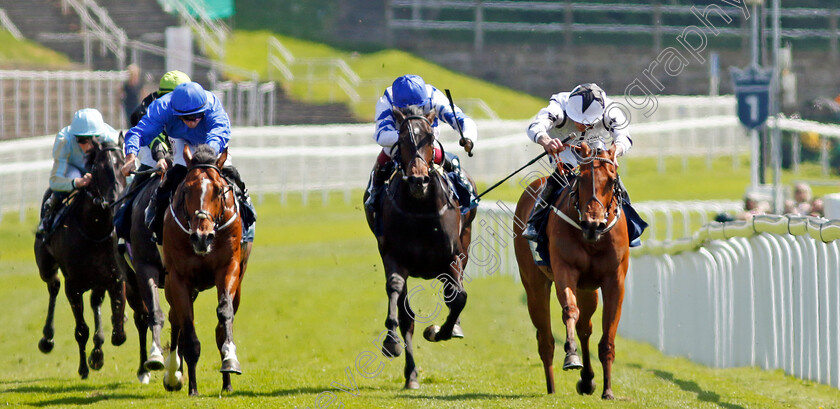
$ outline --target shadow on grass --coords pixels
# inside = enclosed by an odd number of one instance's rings
[[[415,395],[406,393],[394,396],[397,398],[420,400],[443,400],[447,401],[470,400],[482,400],[505,399],[537,398],[545,395],[542,394],[502,394],[480,393],[466,393],[451,395]]]
[[[125,386],[125,383],[116,382],[104,385],[98,384],[86,384],[82,383],[64,384],[57,386],[48,386],[35,384],[8,388],[1,390],[5,393],[24,393],[47,394],[55,394],[73,392],[88,392],[100,390],[115,390]],[[39,380],[30,380],[20,383],[32,383],[48,381],[55,381],[55,379],[41,379]]]
[[[652,370],[654,375],[664,380],[671,382],[676,385],[681,389],[688,392],[696,393],[699,401],[714,403],[723,408],[730,409],[746,409],[742,406],[720,401],[720,395],[710,391],[703,390],[696,382],[683,380],[675,378],[672,373],[658,370]]]
[[[298,395],[317,395],[326,392],[332,392],[334,393],[343,392],[331,386],[325,386],[321,387],[303,387],[284,389],[278,389],[270,392],[250,391],[237,391],[235,390],[231,396],[262,397],[280,397]],[[368,390],[378,391],[380,389],[370,386],[357,386],[357,391]]]

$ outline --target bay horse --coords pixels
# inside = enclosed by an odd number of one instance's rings
[[[59,268],[65,279],[65,292],[75,319],[75,336],[79,352],[79,363],[78,372],[83,380],[89,376],[89,366],[95,370],[101,369],[104,363],[103,343],[105,339],[101,321],[101,305],[107,292],[110,298],[113,328],[110,342],[116,346],[122,345],[126,339],[124,328],[125,285],[124,274],[117,261],[117,238],[114,232],[112,204],[125,186],[125,179],[119,171],[125,159],[117,143],[92,141],[92,147],[86,156],[86,169],[92,176],[90,184],[71,193],[66,200],[66,212],[55,230],[43,237],[36,237],[34,248],[35,257],[41,278],[47,285],[49,296],[47,316],[42,337],[38,345],[41,352],[50,353],[54,346],[54,314],[56,300],[61,284],[58,274]],[[83,294],[91,290],[90,301],[94,319],[93,349],[86,361],[86,345],[89,335],[89,328],[85,322]]]
[[[200,345],[194,324],[193,303],[199,292],[213,287],[217,289],[218,306],[217,311],[216,343],[222,359],[221,369],[224,391],[232,392],[230,373],[241,374],[241,367],[236,354],[236,347],[233,341],[233,320],[240,303],[241,285],[251,248],[249,243],[242,243],[242,230],[240,213],[233,187],[220,173],[227,156],[226,150],[218,156],[210,145],[198,145],[194,157],[187,143],[183,152],[188,169],[187,174],[176,190],[164,219],[163,236],[163,260],[166,271],[165,294],[170,307],[171,343],[169,354],[165,363],[164,386],[167,391],[179,390],[182,386],[181,357],[187,363],[189,380],[189,395],[197,396],[196,367],[200,353]]]
[[[430,325],[424,330],[424,338],[432,342],[464,337],[458,321],[467,299],[462,275],[468,260],[467,253],[471,238],[471,225],[476,213],[475,208],[462,215],[461,208],[454,196],[441,167],[433,163],[435,137],[432,126],[436,113],[423,114],[421,110],[408,108],[405,112],[395,108],[394,115],[399,131],[397,172],[387,188],[381,211],[382,232],[377,238],[379,250],[385,271],[388,311],[385,323],[387,334],[383,340],[382,352],[388,357],[400,356],[404,347],[406,354],[404,372],[406,390],[419,388],[412,344],[415,316],[409,304],[407,282],[408,277],[440,280],[443,284],[444,302],[450,311],[442,326]],[[400,344],[396,331],[398,325],[405,344]]]
[[[598,288],[602,293],[604,306],[602,321],[603,334],[598,345],[598,356],[603,368],[603,399],[614,399],[611,384],[611,372],[615,354],[615,340],[624,294],[624,282],[629,264],[629,244],[626,218],[622,210],[623,192],[618,181],[615,144],[608,150],[591,148],[582,142],[579,152],[581,159],[579,173],[563,191],[554,203],[547,222],[548,251],[550,255],[550,268],[536,265],[528,241],[521,235],[525,223],[514,222],[514,247],[521,278],[526,292],[529,315],[537,331],[538,351],[543,363],[548,394],[555,392],[553,371],[554,339],[551,331],[550,310],[550,297],[552,282],[563,312],[562,318],[566,328],[564,370],[582,369],[576,390],[581,394],[591,394],[595,391],[594,372],[590,360],[589,339],[592,333],[591,318],[598,306]],[[533,181],[519,199],[515,213],[518,220],[526,220],[535,203],[536,193],[545,182],[545,178]],[[576,332],[580,339],[580,357],[575,339]],[[558,161],[558,167],[562,170],[564,165]]]
[[[160,342],[160,336],[164,323],[164,314],[159,301],[158,289],[162,287],[164,282],[164,266],[157,247],[152,238],[152,231],[145,225],[145,209],[161,181],[155,173],[135,187],[134,197],[124,217],[128,217],[131,229],[126,241],[124,256],[128,258],[119,257],[121,261],[125,261],[127,302],[134,312],[133,319],[138,332],[140,360],[137,376],[140,383],[147,384],[151,376],[150,371],[162,370],[164,366],[163,349]],[[147,331],[151,331],[152,339],[151,348],[147,351]],[[135,171],[135,177],[139,177],[141,173]],[[151,169],[143,172],[155,171]]]

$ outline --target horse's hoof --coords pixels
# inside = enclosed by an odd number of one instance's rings
[[[407,380],[404,389],[408,390],[412,390],[419,389],[420,385],[418,381],[414,380],[409,380],[408,382]]]
[[[88,378],[89,372],[88,368],[86,367],[80,367],[78,372],[82,380],[83,379],[84,380]]]
[[[153,355],[148,358],[143,365],[144,369],[148,371],[157,371],[162,370],[165,368],[163,356],[158,353],[157,355]]]
[[[563,369],[564,371],[569,370],[579,370],[583,368],[583,366],[579,357],[577,354],[567,354],[564,362]]]
[[[53,349],[54,345],[54,341],[55,340],[51,339],[42,338],[38,343],[38,347],[41,352],[46,354],[51,352]]]
[[[607,392],[606,390],[602,395],[602,400],[614,400],[615,398],[611,391]]]
[[[383,341],[382,352],[386,357],[392,358],[397,357],[401,355],[403,349],[401,345],[388,337]]]
[[[90,367],[94,370],[99,370],[103,367],[104,363],[104,354],[102,350],[97,348],[92,351],[88,359],[88,363]]]
[[[116,346],[120,346],[126,342],[127,336],[126,338],[126,333],[123,331],[113,331],[111,341],[112,345]]]
[[[241,376],[241,367],[239,361],[235,359],[228,359],[223,361],[221,366],[220,373],[233,373]]]
[[[464,338],[464,334],[460,325],[456,324],[455,324],[453,328],[451,337],[454,338]]]
[[[163,385],[166,391],[173,392],[180,391],[183,385],[183,381],[182,377],[183,375],[181,371],[176,371],[174,375],[175,379],[175,383],[174,384],[170,382],[170,378],[169,373],[165,373],[163,377]]]
[[[424,330],[423,335],[426,340],[430,342],[436,342],[439,340],[437,336],[440,330],[440,327],[436,325],[430,325]]]
[[[150,372],[144,371],[139,371],[137,375],[138,381],[142,384],[149,384],[151,376]]]
[[[592,395],[596,389],[596,385],[594,380],[590,380],[588,383],[588,388],[584,389],[584,382],[581,378],[576,384],[576,390],[578,394],[582,395],[586,394],[587,395]]]

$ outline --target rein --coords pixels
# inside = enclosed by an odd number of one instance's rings
[[[426,117],[419,115],[412,115],[406,117],[401,124],[401,127],[408,124],[408,130],[411,141],[414,147],[415,158],[420,159],[428,168],[432,168],[427,161],[420,155],[419,150],[419,146],[416,139],[413,128],[409,125],[411,120],[421,120],[425,122],[431,129],[432,124]],[[399,169],[402,174],[402,180],[406,182],[408,178],[402,168],[401,161],[399,164]]]

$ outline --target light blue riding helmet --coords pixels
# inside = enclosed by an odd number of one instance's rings
[[[195,82],[185,82],[177,86],[172,93],[171,103],[176,115],[188,115],[201,113],[207,110],[208,106],[208,102],[205,91],[201,85]]]
[[[69,133],[74,136],[96,137],[101,142],[109,141],[116,142],[117,138],[117,131],[104,122],[102,114],[97,109],[91,108],[84,108],[75,112],[70,126]]]
[[[414,75],[405,75],[395,79],[392,85],[393,103],[397,108],[404,108],[412,105],[423,106],[430,102],[430,97],[427,91],[425,82],[420,76]]]
[[[77,136],[98,136],[104,134],[104,121],[101,113],[97,110],[93,108],[85,108],[76,111],[72,120],[70,128],[70,134]]]

